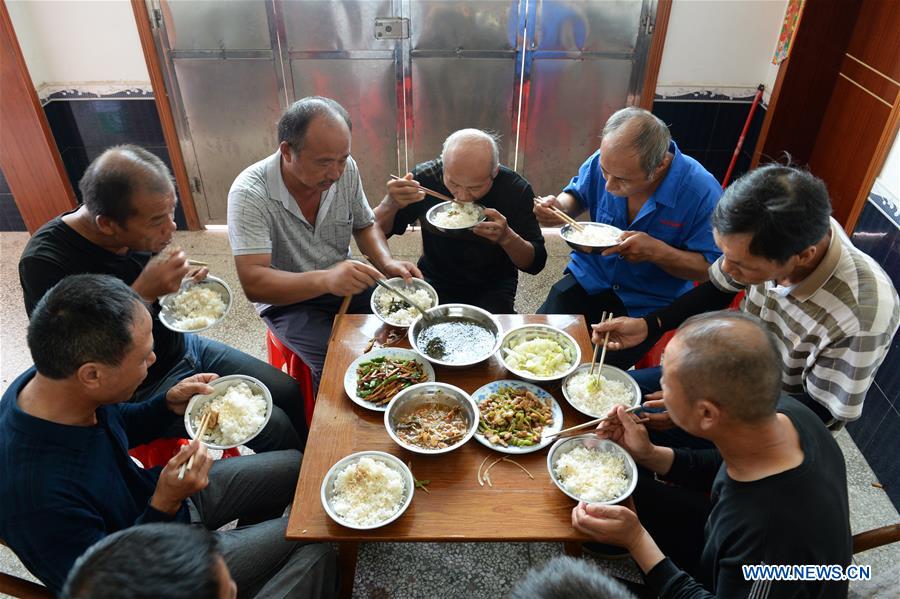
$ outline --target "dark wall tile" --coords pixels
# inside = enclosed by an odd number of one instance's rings
[[[900,429],[900,413],[892,408],[886,415],[863,454],[897,510],[900,510],[900,462],[897,458],[900,453],[900,437],[897,433]]]
[[[666,123],[669,127],[673,138],[682,151],[704,149],[708,148],[711,134],[711,129],[719,104],[715,102],[690,102],[664,101],[656,100],[653,106],[653,113]]]
[[[872,385],[869,389],[864,404],[864,408],[860,418],[847,424],[847,429],[860,451],[869,459],[867,451],[869,446],[875,438],[876,434],[885,418],[892,408],[886,397],[878,386]]]
[[[27,230],[11,193],[0,193],[0,231],[25,231]]]

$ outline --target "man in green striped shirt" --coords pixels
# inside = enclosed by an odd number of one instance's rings
[[[610,331],[609,350],[625,349],[674,328],[691,315],[726,307],[738,291],[746,292],[740,309],[759,318],[777,340],[783,361],[782,383],[784,391],[803,402],[830,425],[840,426],[861,416],[865,395],[889,348],[900,319],[900,300],[889,277],[872,258],[855,248],[831,215],[831,206],[825,184],[806,170],[780,165],[768,165],[744,175],[725,191],[712,216],[715,239],[724,255],[709,268],[710,281],[679,297],[673,304],[639,319],[617,318],[606,324],[594,325],[594,342]],[[645,392],[659,391],[659,368],[633,373]],[[661,429],[667,426],[666,414],[651,415]]]

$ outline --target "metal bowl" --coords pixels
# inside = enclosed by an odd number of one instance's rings
[[[435,205],[426,212],[426,220],[435,228],[440,231],[445,233],[454,232],[470,229],[480,222],[486,220],[483,206],[476,203],[472,203],[464,204],[473,206],[480,216],[477,221],[470,225],[462,227],[448,227],[435,223],[435,217],[446,212],[460,203],[447,201]]]
[[[389,404],[384,416],[385,427],[391,439],[403,448],[418,454],[431,455],[447,453],[460,447],[473,437],[477,429],[479,418],[479,410],[469,394],[457,387],[445,383],[433,382],[427,382],[411,386],[398,393]],[[397,435],[396,428],[400,420],[416,408],[427,403],[434,403],[450,406],[459,406],[468,422],[466,434],[455,444],[446,448],[436,449],[427,449],[403,442]]]
[[[430,284],[423,280],[415,278],[411,279],[409,283],[405,282],[402,277],[395,277],[384,282],[388,285],[396,288],[403,293],[410,294],[419,289],[425,290],[429,294],[431,301],[429,307],[433,307],[439,305],[439,300],[437,292]],[[383,288],[378,285],[370,297],[370,306],[373,314],[383,322],[389,325],[402,328],[407,328],[412,323],[402,324],[396,321],[392,321],[389,316],[382,314],[379,310],[378,300],[383,296],[388,295],[393,297],[399,301],[403,301]]]
[[[270,391],[262,382],[255,378],[247,375],[236,374],[219,377],[208,384],[215,390],[211,395],[196,395],[191,398],[184,413],[184,426],[191,439],[196,438],[196,431],[192,422],[194,413],[199,411],[205,404],[226,392],[228,388],[242,382],[246,383],[256,395],[262,395],[266,403],[266,415],[260,427],[251,435],[237,443],[230,445],[220,445],[204,442],[207,447],[215,449],[228,449],[246,444],[258,435],[268,423],[272,413],[273,403]]]
[[[637,467],[632,457],[622,448],[614,442],[599,438],[595,435],[591,434],[565,438],[558,440],[549,450],[547,458],[547,465],[550,477],[559,489],[574,500],[594,504],[610,505],[622,502],[632,494],[636,486],[638,476]],[[556,474],[556,463],[560,457],[579,446],[617,454],[624,456],[625,460],[626,475],[628,479],[628,484],[624,492],[619,496],[603,501],[590,501],[580,497],[569,491]]]
[[[577,368],[581,358],[581,352],[578,343],[567,333],[552,326],[539,324],[520,326],[507,331],[501,342],[498,354],[500,361],[509,371],[523,379],[534,382],[545,382],[558,380],[567,376]],[[569,355],[569,367],[563,372],[547,376],[539,376],[527,370],[511,366],[507,359],[506,353],[512,346],[527,341],[540,338],[550,339],[559,343]]]
[[[177,332],[194,333],[208,329],[223,320],[229,314],[233,301],[233,294],[231,289],[223,279],[209,275],[204,279],[197,282],[190,280],[183,281],[178,291],[158,298],[161,308],[159,315],[159,319],[165,327]],[[173,300],[181,293],[197,286],[210,288],[221,296],[226,306],[222,316],[207,326],[191,329],[179,328],[175,323],[177,319],[174,315],[173,307]]]
[[[604,364],[600,373],[606,378],[624,383],[632,392],[632,399],[631,403],[625,405],[629,407],[640,405],[642,396],[640,388],[637,382],[625,371],[610,365]],[[608,412],[596,413],[582,407],[574,402],[570,396],[568,391],[568,387],[570,380],[580,373],[590,370],[590,364],[581,364],[570,374],[565,379],[562,384],[562,391],[563,395],[569,404],[577,411],[587,416],[594,418],[599,418],[607,416]]]
[[[572,234],[577,233],[571,224],[566,224],[560,230],[560,235],[573,250],[584,253],[595,254],[599,254],[608,249],[616,245],[620,242],[609,243],[602,245],[592,245],[576,242],[571,239]],[[610,234],[614,234],[618,238],[624,231],[614,226],[602,223],[588,222],[578,222],[585,227],[599,228],[607,230]]]
[[[332,466],[323,479],[320,495],[322,504],[325,511],[332,520],[345,527],[360,530],[368,530],[384,526],[396,520],[404,513],[411,503],[414,493],[414,479],[411,471],[400,459],[388,453],[377,451],[362,451],[350,455],[340,460]],[[404,480],[404,499],[399,509],[391,516],[385,520],[373,525],[363,525],[353,524],[340,517],[334,510],[332,505],[334,481],[339,473],[348,466],[358,461],[365,456],[381,462],[401,474]]]
[[[412,349],[434,364],[452,367],[462,367],[474,365],[487,359],[499,349],[502,329],[498,320],[490,313],[478,307],[465,304],[444,304],[428,310],[427,315],[435,318],[426,320],[420,316],[408,329],[408,339]],[[484,327],[494,335],[494,342],[491,347],[485,347],[484,351],[473,358],[459,362],[446,361],[431,357],[417,346],[417,338],[424,329],[436,322],[445,321],[459,318],[469,318]]]

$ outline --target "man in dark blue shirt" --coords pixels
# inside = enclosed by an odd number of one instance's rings
[[[214,462],[197,440],[186,446],[161,469],[144,470],[128,457],[128,449],[157,437],[181,415],[193,394],[212,392],[208,384],[216,374],[198,373],[144,403],[127,403],[155,360],[151,316],[138,295],[121,280],[105,275],[77,275],[64,279],[43,297],[31,315],[27,339],[35,365],[16,379],[2,397],[0,410],[0,534],[29,570],[57,593],[73,563],[89,546],[114,532],[142,523],[173,521],[200,524],[213,530],[236,518],[245,520],[237,530],[218,533],[224,558],[238,586],[249,595],[330,596],[336,591],[334,552],[323,546],[286,543],[283,538],[287,520],[280,517],[292,498],[302,454],[292,449]],[[193,456],[193,466],[179,479],[179,469]],[[297,576],[300,566],[308,575]]]

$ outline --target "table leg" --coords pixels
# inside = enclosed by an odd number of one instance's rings
[[[347,599],[352,597],[357,563],[359,542],[338,542],[339,550],[339,555],[338,560],[340,583],[340,597]]]
[[[582,542],[564,542],[564,549],[566,554],[570,556],[578,558],[582,557]]]

